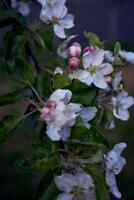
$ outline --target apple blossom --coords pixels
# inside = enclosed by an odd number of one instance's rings
[[[79,58],[81,54],[81,47],[79,43],[75,42],[69,47],[68,52],[68,54],[70,58],[75,57]]]
[[[121,194],[118,190],[116,182],[115,175],[119,174],[123,168],[126,163],[125,157],[124,159],[121,155],[121,154],[124,149],[127,146],[126,143],[118,143],[120,144],[116,144],[110,152],[106,155],[105,154],[106,164],[106,172],[105,177],[107,185],[110,187],[110,192],[115,196],[118,198],[121,198]]]
[[[63,0],[57,0],[51,1],[53,0],[48,0],[42,1],[44,0],[39,0],[39,3],[41,3],[42,7],[40,15],[40,19],[46,23],[52,23],[55,34],[60,38],[64,38],[66,37],[64,29],[69,29],[73,27],[74,25],[74,16],[70,14],[67,14],[68,9],[67,8],[64,4],[65,4],[65,1]]]
[[[68,64],[70,68],[76,70],[74,69],[78,69],[80,65],[80,60],[76,57],[72,57],[74,58],[70,58],[68,62]]]
[[[46,132],[49,138],[54,141],[63,140],[67,140],[70,135],[70,127],[72,127],[74,125],[76,117],[77,117],[80,110],[81,110],[81,106],[80,104],[70,103],[69,102],[71,99],[72,94],[71,91],[62,89],[58,89],[52,94],[42,110],[41,111],[41,120],[47,123],[47,130]]]
[[[102,63],[104,59],[104,50],[102,49],[100,49],[94,46],[91,46],[90,49],[90,51],[87,51],[83,56],[83,64],[84,70],[75,71],[71,74],[68,76],[72,79],[77,79],[84,83],[88,85],[91,85],[92,83],[97,87],[102,89],[106,89],[108,85],[106,79],[105,81],[105,76],[106,76],[113,72],[113,68],[111,64],[107,63]]]
[[[76,199],[83,200],[94,200],[96,199],[94,189],[94,185],[92,177],[90,175],[83,172],[81,172],[74,175],[73,174],[65,173],[60,176],[56,176],[55,179],[55,183],[58,189],[63,192],[59,196],[58,194],[57,200],[72,200]]]
[[[115,117],[124,121],[127,121],[129,119],[129,115],[128,108],[130,108],[134,103],[134,98],[130,96],[127,95],[129,94],[125,91],[122,91],[115,97],[116,96],[112,97],[112,99],[113,113]]]

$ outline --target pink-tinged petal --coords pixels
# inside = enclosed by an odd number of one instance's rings
[[[56,24],[53,26],[54,30],[54,31],[57,36],[58,37],[63,39],[66,38],[65,32],[63,27],[57,24]]]
[[[107,87],[108,86],[106,81],[104,77],[100,74],[100,75],[96,73],[96,76],[95,74],[93,82],[95,86],[102,89],[106,89]]]
[[[77,187],[77,182],[75,176],[71,174],[67,173],[65,173],[60,176],[56,176],[55,179],[55,183],[57,187],[59,190],[64,192],[69,193],[73,190],[76,185]]]
[[[108,63],[103,63],[105,64],[102,64],[96,69],[100,71],[100,73],[104,74],[102,75],[107,75],[112,73],[113,71],[113,66],[112,65]]]
[[[74,27],[74,16],[70,14],[67,14],[66,16],[59,21],[59,24],[66,29],[70,29],[70,28]]]
[[[73,200],[73,197],[74,195],[70,193],[63,193],[59,195],[58,196],[56,199],[57,200]]]
[[[84,69],[85,69],[89,68],[90,64],[91,66],[93,62],[93,57],[91,53],[90,52],[86,52],[83,56],[83,65]]]

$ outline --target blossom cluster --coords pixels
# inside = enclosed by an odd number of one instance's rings
[[[115,127],[115,118],[125,121],[129,119],[129,113],[128,109],[134,104],[134,98],[128,95],[123,86],[122,69],[122,65],[115,62],[121,63],[122,60],[127,62],[134,63],[134,59],[133,53],[128,53],[119,49],[118,55],[116,55],[111,52],[92,44],[82,49],[81,45],[77,42],[73,42],[68,48],[68,43],[76,37],[75,35],[69,37],[59,45],[57,52],[58,56],[66,60],[68,67],[66,68],[57,67],[55,70],[54,75],[59,74],[68,78],[72,83],[75,79],[89,87],[93,87],[97,89],[97,94],[95,104],[90,106],[86,106],[81,104],[70,102],[73,95],[70,89],[58,89],[54,91],[45,103],[43,108],[41,110],[41,120],[47,124],[46,133],[51,141],[59,141],[68,142],[73,134],[72,129],[76,124],[77,119],[79,118],[86,129],[90,129],[92,125],[92,121],[100,119],[101,115],[107,110],[110,114],[110,120],[109,118],[104,126],[111,129]],[[65,170],[66,166],[63,162],[64,169],[62,174],[55,177],[55,183],[57,187],[62,193],[58,195],[57,200],[94,200],[96,199],[94,178],[86,170],[86,164],[82,164],[82,167],[77,165],[75,170]],[[66,1],[64,0],[37,0],[42,6],[40,15],[40,19],[47,24],[51,24],[56,35],[60,38],[64,38],[66,37],[64,29],[68,29],[74,26],[73,22],[74,18],[71,14],[67,14],[68,10],[65,5]],[[115,176],[120,173],[127,161],[121,155],[123,149],[127,146],[126,143],[119,143],[114,146],[112,150],[103,155],[102,161],[105,168],[105,181],[108,186],[111,193],[117,198],[121,198],[121,194],[118,189],[116,182]],[[115,68],[117,63],[120,67]]]

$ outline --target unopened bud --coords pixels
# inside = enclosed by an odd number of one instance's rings
[[[68,50],[68,54],[70,58],[75,57],[79,58],[81,53],[81,48],[80,44],[75,42],[76,43],[74,43],[70,46]]]
[[[72,57],[74,58],[70,58],[68,64],[71,69],[75,69],[79,68],[80,64],[80,60],[76,57]]]

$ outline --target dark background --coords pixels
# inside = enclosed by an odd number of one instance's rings
[[[113,48],[113,42],[120,41],[122,45],[123,49],[130,50],[134,51],[134,0],[68,0],[67,4],[69,8],[69,12],[75,15],[75,26],[70,33],[75,34],[79,33],[77,40],[83,45],[86,41],[83,36],[83,31],[88,31],[96,33],[110,48]],[[32,149],[31,140],[25,139],[19,132],[11,138],[7,143],[0,146],[0,200],[17,200],[32,199],[33,192],[38,182],[40,177],[30,174],[24,174],[18,171],[13,164],[17,158],[25,157],[29,155]],[[129,121],[124,123],[124,122],[117,121],[117,127],[114,131],[110,131],[106,133],[106,137],[110,139],[113,144],[120,142],[125,142],[128,144],[128,148],[125,151],[124,155],[127,159],[128,162],[123,171],[118,177],[118,184],[123,196],[122,200],[134,200],[134,160],[133,156],[134,152],[134,109],[131,109],[131,117]],[[134,66],[130,65],[129,67],[124,70],[124,79],[126,90],[128,90],[130,95],[134,95]],[[0,118],[7,113],[11,113],[18,114],[24,111],[26,105],[18,104],[11,107],[6,106],[0,110]],[[1,77],[1,82],[0,86],[1,94],[3,94],[11,90],[13,84],[8,82]],[[40,9],[39,3],[31,3],[31,11],[34,11],[35,15],[33,16],[32,12],[29,17],[29,20],[33,20],[38,16],[38,12]],[[2,37],[6,29],[2,29],[0,32],[0,38],[2,42]],[[115,199],[113,196],[111,199]]]

